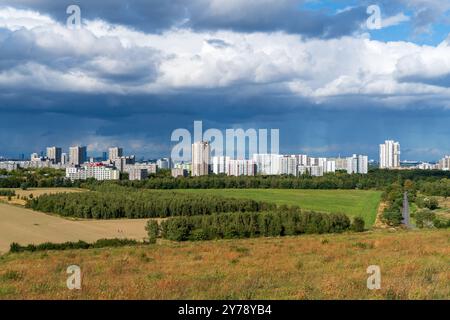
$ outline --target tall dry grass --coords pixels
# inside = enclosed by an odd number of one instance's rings
[[[359,234],[321,235],[279,238],[264,238],[244,240],[231,240],[191,243],[175,243],[163,242],[153,246],[121,248],[16,254],[3,255],[0,259],[0,298],[23,299],[450,299],[450,232],[446,230],[432,231],[379,231]],[[83,273],[81,291],[71,291],[66,288],[66,267],[73,264],[79,265]],[[382,273],[381,289],[373,291],[366,288],[367,277],[366,268],[370,265],[379,265]]]

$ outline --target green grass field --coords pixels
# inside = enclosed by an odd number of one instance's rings
[[[375,221],[377,210],[381,197],[381,192],[377,191],[353,190],[308,190],[286,189],[183,189],[176,192],[197,193],[219,195],[228,197],[254,199],[260,201],[273,202],[277,204],[296,205],[304,209],[325,212],[344,213],[351,217],[359,216],[363,217],[368,227],[373,225]]]

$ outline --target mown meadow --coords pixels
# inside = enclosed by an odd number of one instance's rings
[[[337,213],[343,213],[351,217],[361,216],[365,221],[367,227],[371,227],[375,221],[378,206],[380,202],[382,192],[369,190],[331,190],[309,189],[304,190],[298,189],[178,189],[176,192],[200,195],[220,195],[240,199],[251,199],[257,201],[272,203],[279,205],[298,206],[303,209],[322,212]]]

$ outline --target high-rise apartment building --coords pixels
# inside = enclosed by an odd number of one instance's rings
[[[112,147],[108,149],[108,160],[113,161],[123,156],[123,148],[117,147]]]
[[[212,172],[215,174],[228,174],[228,166],[230,159],[230,157],[226,156],[216,156],[212,158]]]
[[[380,168],[382,169],[386,168],[388,169],[395,168],[399,168],[400,166],[400,146],[399,142],[396,142],[392,140],[386,140],[384,144],[380,144]]]
[[[363,174],[367,174],[368,172],[368,156],[354,154],[352,157],[347,158],[347,173],[350,174],[356,173]]]
[[[192,144],[192,176],[197,176],[208,175],[210,170],[210,150],[211,150],[209,142],[200,141]]]
[[[450,156],[445,156],[444,158],[440,160],[438,165],[438,169],[448,171],[450,170]]]
[[[61,164],[64,165],[68,164],[69,162],[69,161],[67,153],[62,153],[61,158]]]
[[[281,162],[280,167],[280,174],[285,175],[290,175],[297,176],[298,174],[298,158],[294,156],[283,156],[279,161]]]
[[[261,175],[277,175],[281,174],[282,170],[282,160],[283,156],[278,154],[253,154],[253,160],[257,166],[257,173]],[[287,168],[287,163],[286,166]]]
[[[86,162],[87,158],[87,148],[84,146],[74,146],[69,149],[69,163],[72,165],[78,166]]]
[[[62,151],[62,149],[58,147],[47,147],[46,151],[46,155],[48,159],[52,161],[54,164],[58,164],[61,163]]]
[[[256,165],[254,161],[252,160],[229,160],[227,166],[227,174],[231,176],[254,176],[256,173]]]

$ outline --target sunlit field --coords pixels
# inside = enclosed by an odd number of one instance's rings
[[[303,209],[327,212],[344,213],[351,217],[359,216],[363,217],[368,227],[372,226],[375,221],[378,206],[380,201],[381,195],[381,191],[349,190],[308,190],[286,189],[184,189],[175,191],[180,192],[220,195],[225,197],[246,198],[260,201],[273,202],[280,205],[296,205]]]
[[[79,250],[8,254],[0,257],[0,299],[260,299],[448,299],[450,295],[450,239],[448,230],[433,231],[380,231],[357,234],[325,235],[311,235],[295,237],[175,243],[163,241],[155,245],[106,249]],[[82,273],[82,290],[69,291],[66,286],[66,268],[73,264],[80,266]],[[381,290],[369,290],[366,285],[368,276],[366,270],[369,265],[379,265],[381,270]]]

